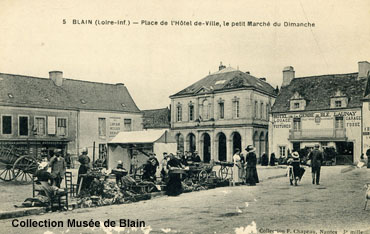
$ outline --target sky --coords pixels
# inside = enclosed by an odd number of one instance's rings
[[[140,109],[151,109],[167,107],[170,103],[170,96],[217,70],[220,63],[244,71],[248,71],[255,77],[266,77],[268,82],[274,87],[282,84],[282,69],[287,66],[293,66],[296,72],[296,77],[357,72],[359,61],[370,61],[370,1],[366,0],[309,0],[258,0],[201,0],[177,0],[93,1],[0,0],[0,73],[16,74],[48,78],[48,71],[57,70],[63,71],[65,78],[110,83],[124,83]],[[195,21],[244,22],[271,22],[269,27],[194,26]],[[91,25],[73,24],[73,20],[95,20],[130,21],[130,25]],[[175,20],[192,21],[192,26],[141,25],[142,20],[161,22]],[[273,27],[273,22],[314,22],[316,27]],[[140,22],[136,26],[132,22]]]

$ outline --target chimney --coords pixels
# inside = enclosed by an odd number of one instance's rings
[[[219,67],[219,71],[220,71],[225,68],[227,67],[223,65],[221,61],[220,63]]]
[[[259,80],[266,82],[266,78],[264,77],[258,79],[261,79]]]
[[[285,86],[289,85],[291,81],[295,78],[295,72],[293,67],[292,66],[288,66],[283,69],[283,80],[282,87]]]
[[[62,86],[63,82],[63,72],[61,71],[50,71],[49,74],[49,78],[53,81],[55,85],[60,86]]]
[[[367,61],[362,61],[358,62],[358,79],[365,78],[369,75],[370,67],[370,63]]]

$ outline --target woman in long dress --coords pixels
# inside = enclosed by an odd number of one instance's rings
[[[246,165],[246,183],[250,185],[251,186],[255,186],[259,181],[256,166],[257,162],[257,158],[255,153],[255,148],[251,145],[249,145],[246,149],[247,153],[246,160],[247,167]]]
[[[235,153],[233,156],[233,164],[234,162],[233,169],[233,185],[235,186],[236,183],[240,183],[241,181],[240,177],[241,171],[241,163],[240,150],[236,148]]]

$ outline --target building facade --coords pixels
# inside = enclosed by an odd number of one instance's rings
[[[272,108],[270,126],[270,146],[271,152],[275,152],[277,157],[287,156],[289,152],[296,151],[305,148],[313,148],[315,144],[319,144],[323,150],[330,147],[334,149],[338,153],[337,164],[350,164],[358,160],[364,149],[362,127],[369,123],[369,118],[365,117],[368,115],[364,110],[363,98],[365,93],[365,89],[369,79],[368,74],[370,67],[369,62],[359,62],[359,73],[324,75],[308,77],[295,78],[295,73],[293,67],[286,67],[283,71],[283,84]]]
[[[78,155],[83,147],[89,147],[90,157],[95,150],[96,157],[106,152],[106,143],[121,131],[142,130],[142,114],[132,99],[126,87],[122,84],[109,84],[76,80],[64,78],[62,72],[58,71],[49,72],[49,79],[0,73],[0,110],[1,114],[0,129],[0,144],[15,148],[19,151],[23,151],[27,154],[36,155],[56,149],[60,149],[73,155]]]
[[[209,75],[179,92],[171,96],[171,129],[176,137],[179,151],[198,151],[203,161],[208,162],[212,159],[218,161],[231,161],[235,149],[243,149],[250,144],[256,146],[258,155],[268,151],[268,119],[270,108],[274,102],[275,96],[275,91],[273,87],[266,82],[264,78],[259,79],[249,74],[249,72],[243,72],[229,67],[227,68],[221,64],[218,72]]]

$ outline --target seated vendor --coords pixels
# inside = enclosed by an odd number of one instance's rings
[[[124,173],[117,173],[115,174],[116,178],[116,183],[118,186],[122,186],[122,178]],[[123,163],[120,159],[118,162],[117,160],[117,164],[116,169],[118,169],[117,171],[121,170],[122,171],[126,172],[126,171],[123,166]]]
[[[41,187],[44,193],[39,195],[41,195],[46,196],[49,200],[50,201],[55,194],[58,188],[56,186],[52,186],[53,180],[53,178],[51,174],[47,171],[48,167],[48,162],[46,161],[42,161],[39,165],[35,175],[37,177],[36,184],[37,185]]]
[[[145,165],[144,164],[142,179],[146,181],[152,181],[152,182],[156,181],[156,177],[157,163],[158,162],[155,158],[155,161],[153,158],[149,158]]]
[[[171,173],[171,170],[183,168],[183,166],[181,163],[180,159],[175,157],[173,154],[170,154],[170,159],[167,164],[167,165],[169,172],[169,179],[167,183],[166,190],[166,194],[170,196],[175,196],[181,194],[182,190],[181,177],[179,173]]]

